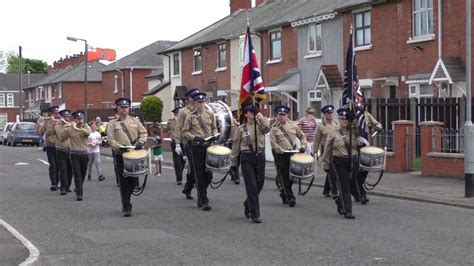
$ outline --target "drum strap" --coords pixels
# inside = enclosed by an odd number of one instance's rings
[[[198,121],[198,122],[204,133],[205,137],[209,137],[211,135],[208,129],[205,125],[202,119],[202,116],[201,115],[197,115],[196,118]]]
[[[134,146],[134,142],[136,141],[132,141],[132,139],[129,131],[128,130],[128,129],[123,122],[121,122],[119,123],[122,128],[124,132],[127,136],[132,146],[133,144]]]
[[[250,133],[247,128],[247,126],[245,123],[243,128],[244,130],[244,135],[246,139],[247,144],[252,152],[255,152],[255,150],[252,143],[250,135]]]
[[[291,141],[291,137],[288,134],[286,130],[284,129],[283,125],[280,125],[279,128],[287,139],[292,148],[294,148],[295,147],[292,140]]]

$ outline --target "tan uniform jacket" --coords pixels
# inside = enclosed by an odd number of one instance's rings
[[[307,144],[306,137],[300,128],[300,127],[292,122],[288,121],[284,124],[279,124],[278,126],[274,126],[271,130],[270,135],[270,140],[272,148],[275,152],[279,154],[283,154],[285,150],[293,150],[297,148],[291,145],[287,138],[284,134],[280,127],[284,127],[285,131],[289,136],[294,146],[296,142],[297,137],[301,143],[301,147],[306,147]]]
[[[333,129],[328,135],[326,143],[322,160],[322,164],[325,169],[329,169],[329,165],[331,160],[333,156],[341,157],[345,158],[349,158],[347,146],[349,145],[349,129]],[[356,126],[354,124],[352,131],[352,146],[351,153],[353,157],[357,154],[358,136],[358,131]]]
[[[324,148],[326,143],[327,137],[327,136],[332,130],[340,128],[337,122],[333,120],[332,120],[331,124],[326,121],[320,122],[317,127],[315,135],[314,149],[315,153],[319,151],[320,147]]]
[[[368,111],[364,111],[365,120],[367,125],[367,130],[374,129],[372,128],[377,128],[381,129],[383,128],[381,123],[376,120]],[[370,132],[366,132],[369,134],[370,136]]]
[[[56,136],[54,127],[55,127],[56,122],[52,121],[50,118],[46,119],[42,118],[38,118],[38,127],[37,132],[40,134],[45,134],[45,141],[47,146],[55,146],[56,140]]]
[[[243,124],[236,129],[233,140],[231,157],[232,159],[232,166],[237,166],[240,153],[246,150],[250,150],[250,148],[246,135]],[[257,120],[257,149],[264,149],[265,145],[265,134],[270,131],[269,119],[264,117]],[[247,126],[247,130],[250,136],[251,145],[252,149],[255,149],[255,130],[253,122],[247,122],[245,125]]]
[[[229,139],[233,140],[237,130],[239,126],[239,124],[232,116],[231,119],[231,127],[229,137]]]
[[[147,132],[145,128],[139,120],[128,115],[127,115],[123,121],[119,118],[110,121],[108,127],[108,140],[112,148],[116,152],[120,153],[120,146],[131,146],[133,142],[139,141],[145,143],[147,142]],[[128,130],[131,137],[131,141],[128,137],[122,128],[121,123],[125,125]]]
[[[178,131],[177,129],[178,134],[176,136],[176,143],[182,143],[184,142],[184,138],[182,135],[182,131],[184,124],[186,118],[189,113],[193,111],[194,108],[189,105],[187,105],[187,106],[179,110],[177,121],[177,125]]]
[[[57,149],[68,150],[70,149],[70,142],[69,138],[66,138],[65,135],[65,126],[60,122],[58,122],[55,127],[56,139],[56,147]]]
[[[64,138],[69,138],[70,144],[70,151],[72,152],[76,151],[81,152],[87,152],[88,147],[87,145],[88,137],[91,131],[89,126],[86,124],[84,124],[80,127],[79,128],[75,122],[71,122],[70,126],[65,127],[64,134]],[[65,139],[60,139],[63,140]]]
[[[181,133],[184,140],[192,141],[196,136],[200,137],[205,138],[209,137],[218,133],[217,129],[215,116],[213,112],[205,108],[201,114],[197,110],[189,113],[186,117]],[[197,117],[201,117],[204,125],[207,129],[208,134],[205,134],[205,131],[202,129]]]
[[[179,131],[178,122],[177,118],[170,118],[167,123],[167,126],[170,131],[170,138],[176,141],[177,138],[180,138],[178,137],[177,137],[180,133]],[[179,143],[178,141],[177,143]]]

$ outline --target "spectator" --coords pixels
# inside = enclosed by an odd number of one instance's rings
[[[93,121],[89,123],[91,129],[91,133],[89,134],[88,141],[88,154],[89,158],[88,165],[88,181],[91,181],[92,167],[94,165],[96,169],[98,176],[98,180],[101,181],[105,180],[105,178],[102,174],[100,164],[100,152],[101,136],[99,132],[97,130],[97,125],[95,121]]]

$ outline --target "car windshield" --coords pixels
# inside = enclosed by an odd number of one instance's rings
[[[20,125],[19,123],[17,129],[20,130],[35,130],[36,126],[35,124],[25,124],[21,123]]]

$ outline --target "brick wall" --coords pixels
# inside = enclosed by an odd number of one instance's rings
[[[407,130],[412,133],[415,124],[411,121],[401,120],[392,122],[394,130],[393,142],[394,152],[387,157],[386,167],[386,171],[391,172],[405,172],[413,167],[413,155],[414,139],[412,138],[410,139],[410,143],[407,147],[406,142],[406,134]],[[407,160],[407,148],[409,156]]]
[[[123,73],[124,97],[130,98],[130,70],[132,73],[132,92],[133,102],[141,102],[144,96],[143,95],[148,89],[148,81],[145,77],[151,73],[152,69],[133,69],[133,72],[129,69],[120,69]],[[115,70],[102,73],[103,95],[102,101],[107,102],[115,102],[116,98],[122,97],[122,74]],[[117,75],[117,93],[114,93],[115,87],[115,75]]]
[[[16,122],[16,117],[19,113],[19,108],[0,108],[0,113],[6,113],[7,115],[7,122]]]
[[[62,100],[66,103],[66,107],[72,111],[79,110],[77,109],[84,110],[84,83],[63,83],[63,91]],[[98,108],[102,107],[102,87],[101,83],[95,82],[88,82],[87,86],[88,90],[88,100],[89,108]],[[55,99],[52,101],[53,105],[60,105],[60,99]]]

